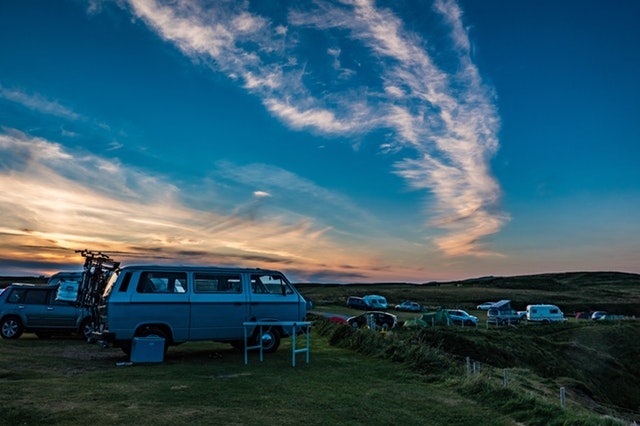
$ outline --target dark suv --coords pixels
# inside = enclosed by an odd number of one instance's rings
[[[90,337],[92,330],[91,314],[87,309],[79,308],[69,303],[56,300],[58,286],[41,286],[25,284],[12,284],[0,293],[0,335],[6,339],[17,339],[25,332],[33,332],[39,337],[44,338],[56,334],[76,333],[85,338]]]

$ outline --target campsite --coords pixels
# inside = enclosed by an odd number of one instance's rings
[[[466,309],[480,317],[479,327],[441,326],[409,330],[397,327],[384,333],[333,323],[320,316],[309,316],[312,322],[310,362],[291,366],[291,342],[287,338],[276,353],[266,355],[262,363],[254,352],[245,366],[242,351],[225,344],[200,342],[171,347],[162,363],[130,364],[122,350],[101,348],[76,338],[39,339],[32,335],[0,342],[0,380],[6,396],[0,416],[2,424],[112,424],[117,423],[162,424],[190,422],[200,424],[291,424],[303,421],[310,424],[369,424],[373,419],[380,424],[456,424],[522,424],[627,424],[640,419],[640,370],[637,364],[640,341],[640,323],[632,317],[638,315],[640,278],[634,274],[586,273],[482,279],[451,283],[342,285],[296,284],[300,292],[314,303],[314,310],[348,314],[357,313],[346,306],[347,296],[373,292],[385,296],[391,303],[412,298],[428,306]],[[485,325],[486,313],[474,309],[479,302],[509,298],[517,310],[532,302],[550,302],[561,306],[567,315],[580,311],[602,309],[625,316],[626,320],[600,321],[570,319],[554,325],[528,324],[498,327]],[[402,320],[420,315],[412,312],[397,313]],[[560,404],[560,388],[566,391],[565,407]]]

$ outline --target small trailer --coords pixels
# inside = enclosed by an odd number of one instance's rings
[[[532,322],[548,323],[560,321],[564,321],[568,320],[565,318],[563,313],[558,306],[549,304],[537,304],[533,305],[528,305],[526,309],[526,317],[527,321]]]

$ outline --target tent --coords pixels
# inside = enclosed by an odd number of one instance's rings
[[[438,325],[452,325],[453,322],[447,310],[441,307],[437,311],[425,313],[420,316],[413,319],[406,320],[404,323],[404,327],[426,327]]]

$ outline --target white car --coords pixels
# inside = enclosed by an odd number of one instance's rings
[[[455,310],[451,309],[447,310],[449,315],[451,319],[454,323],[460,323],[461,325],[472,326],[478,324],[478,318],[475,316],[469,315],[466,311],[462,310]]]
[[[490,308],[495,302],[486,302],[481,304],[476,307],[479,310],[489,310]]]

